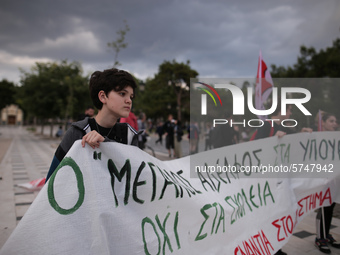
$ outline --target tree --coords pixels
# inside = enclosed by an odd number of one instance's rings
[[[146,81],[145,91],[141,95],[141,101],[139,104],[148,117],[153,118],[165,117],[170,113],[180,120],[189,120],[190,116],[190,95],[189,91],[190,85],[190,78],[194,78],[198,76],[198,72],[190,68],[190,61],[183,63],[179,63],[174,60],[172,61],[164,61],[159,67],[158,72],[153,79],[150,79]]]
[[[297,77],[301,78],[306,77],[319,77],[317,78],[326,77],[340,77],[340,39],[336,39],[333,43],[333,47],[329,47],[324,50],[322,49],[318,52],[312,47],[308,48],[303,45],[300,48],[300,55],[297,59],[297,63],[293,65],[293,67],[288,66],[287,68],[282,66],[271,65],[272,70],[271,74],[273,78],[290,78]]]
[[[4,78],[1,82],[0,80],[0,110],[7,106],[16,102],[16,88],[14,84],[15,83],[10,82],[5,79]]]
[[[121,50],[122,49],[126,48],[128,44],[129,43],[125,42],[125,37],[127,32],[131,30],[130,29],[128,25],[126,20],[124,20],[125,27],[121,29],[120,29],[116,32],[118,36],[118,38],[114,41],[107,43],[107,45],[109,48],[113,48],[114,54],[114,63],[113,67],[117,67],[121,65],[121,64],[118,60],[118,55]]]
[[[80,110],[83,111],[89,102],[89,98],[86,78],[82,77],[82,69],[80,64],[76,62],[69,63],[65,60],[58,64],[57,62],[49,63],[37,63],[31,68],[31,72],[23,72],[21,80],[20,96],[22,99],[22,107],[27,113],[28,117],[36,117],[43,122],[48,119],[55,119],[57,118],[64,119],[77,116]]]
[[[300,55],[297,59],[297,63],[292,66],[285,67],[281,66],[271,65],[272,70],[271,74],[273,78],[324,78],[317,80],[309,79],[307,84],[305,84],[306,88],[311,92],[312,97],[306,106],[313,114],[317,113],[319,109],[333,113],[340,117],[340,109],[338,101],[339,101],[338,97],[340,94],[340,87],[338,84],[338,79],[334,79],[340,76],[340,39],[336,39],[333,43],[332,47],[328,47],[325,49],[321,49],[319,52],[312,47],[308,48],[305,46],[300,46]],[[306,124],[312,124],[313,120],[307,119]],[[301,86],[302,79],[299,83],[295,86]]]

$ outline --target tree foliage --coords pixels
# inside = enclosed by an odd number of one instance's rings
[[[21,85],[19,92],[20,98],[22,98],[22,103],[21,107],[25,110],[29,117],[36,117],[40,119],[59,118],[63,119],[66,117],[74,117],[84,110],[90,101],[87,83],[87,78],[82,77],[82,69],[80,64],[76,62],[69,63],[65,60],[60,63],[55,62],[49,63],[37,63],[31,68],[31,72],[22,72]]]
[[[318,51],[313,47],[309,48],[305,46],[300,46],[300,54],[297,59],[297,62],[292,66],[285,67],[281,66],[271,65],[272,70],[271,74],[273,78],[325,78],[316,80],[308,79],[308,84],[301,85],[302,80],[294,86],[305,87],[311,92],[312,97],[308,104],[306,104],[306,108],[310,110],[313,115],[317,113],[319,109],[325,111],[333,113],[340,117],[340,105],[339,101],[340,89],[339,79],[340,75],[340,39],[336,39],[331,47]],[[305,124],[313,125],[314,119],[307,119]]]
[[[138,109],[145,112],[148,117],[154,119],[163,118],[165,119],[167,115],[171,113],[174,117],[183,120],[181,121],[189,120],[190,116],[190,94],[189,90],[190,86],[190,78],[194,78],[198,76],[198,72],[190,67],[190,62],[182,63],[184,62],[179,63],[175,60],[170,61],[164,61],[159,67],[158,71],[152,79],[148,79],[145,84],[145,90],[139,95],[140,99],[135,105]],[[181,83],[182,87],[179,86]]]
[[[300,48],[300,56],[298,56],[297,61],[292,67],[284,67],[282,66],[278,67],[275,65],[271,65],[272,70],[271,73],[273,78],[278,77],[282,78],[305,77],[340,77],[340,39],[336,39],[333,43],[333,46],[325,49],[321,49],[318,53],[313,46],[309,48],[303,45]]]
[[[125,42],[125,37],[127,32],[131,30],[130,29],[128,25],[126,20],[124,20],[125,27],[121,29],[120,29],[116,32],[118,36],[118,38],[114,41],[107,43],[107,45],[108,47],[113,49],[114,53],[114,63],[113,67],[117,67],[121,65],[121,64],[118,60],[118,56],[120,51],[125,48],[126,48],[128,44],[129,43]]]
[[[5,79],[4,78],[1,82],[0,80],[0,110],[7,106],[7,105],[14,104],[16,99],[16,88],[14,83],[10,82]]]

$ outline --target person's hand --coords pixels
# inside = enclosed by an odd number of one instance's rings
[[[88,143],[94,150],[94,148],[98,148],[101,142],[102,142],[106,139],[96,131],[94,130],[88,133],[84,136],[83,136],[81,144],[82,144],[82,147],[85,147],[85,143]]]
[[[313,132],[313,129],[304,127],[304,128],[301,129],[301,132],[309,132],[309,133]]]
[[[282,138],[285,134],[286,136],[286,132],[284,132],[279,130],[279,131],[276,132],[275,136],[280,137],[278,138]]]

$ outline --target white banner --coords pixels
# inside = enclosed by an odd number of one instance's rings
[[[273,137],[218,149],[171,161],[160,161],[135,147],[114,143],[102,143],[100,149],[82,148],[80,142],[76,142],[56,171],[45,185],[8,240],[0,251],[0,255],[17,254],[197,254],[273,254],[287,242],[295,227],[305,215],[321,206],[326,206],[339,201],[339,174],[334,172],[340,168],[340,132],[321,132],[309,134],[298,134],[286,136],[280,139]],[[272,176],[261,173],[271,170],[276,171],[290,171],[289,178],[283,178],[279,175]],[[246,173],[245,166],[262,166],[259,173]],[[295,174],[311,172],[313,167],[314,176],[304,175],[304,178],[296,178]],[[238,172],[232,172],[233,166],[237,166]],[[218,165],[221,171],[217,173]],[[209,169],[209,174],[203,171]]]

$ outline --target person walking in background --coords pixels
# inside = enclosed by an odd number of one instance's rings
[[[169,113],[167,121],[164,123],[163,128],[164,132],[166,136],[166,149],[168,149],[169,157],[170,159],[173,154],[174,156],[174,124],[173,115]],[[171,153],[171,149],[173,153],[172,155]]]
[[[59,126],[59,128],[56,134],[57,139],[58,138],[61,138],[62,137],[64,132],[63,131],[62,126]]]
[[[147,128],[146,118],[146,114],[142,112],[143,113],[140,113],[138,118],[137,120],[138,130],[146,130]]]
[[[340,249],[340,242],[336,241],[330,233],[330,229],[331,223],[333,216],[333,211],[335,206],[335,202],[329,206],[319,208],[316,217],[316,231],[315,246],[322,252],[327,254],[332,253],[328,245],[330,245],[335,248]],[[323,112],[319,112],[318,115],[318,131],[336,131],[337,127],[337,120],[335,115],[329,113]]]
[[[95,110],[93,106],[88,106],[85,110],[85,112],[81,114],[79,114],[78,119],[78,121],[85,119],[87,117],[88,117],[92,118],[94,115],[95,114]]]
[[[147,121],[148,130],[149,134],[153,133],[154,128],[154,124],[152,120],[149,118]]]
[[[159,141],[162,146],[163,135],[164,133],[163,126],[163,122],[159,122],[156,129],[156,133],[158,134],[158,139],[155,141],[156,145]]]
[[[174,134],[174,157],[177,158],[181,158],[182,156],[182,147],[181,143],[183,134],[183,127],[182,129],[181,121],[177,120],[175,121]]]
[[[191,123],[188,129],[188,135],[190,147],[190,154],[193,154],[198,152],[199,148],[198,149],[199,141],[199,137],[200,133],[199,131],[198,124],[196,123]]]
[[[213,147],[212,144],[212,137],[213,129],[210,123],[208,123],[206,124],[205,139],[205,151],[208,150],[209,150]]]
[[[145,149],[145,145],[147,141],[148,134],[147,130],[146,115],[146,114],[142,112],[142,114],[141,112],[137,121],[138,127],[138,131],[140,131],[142,132],[140,136],[139,137],[139,148],[144,150]]]

